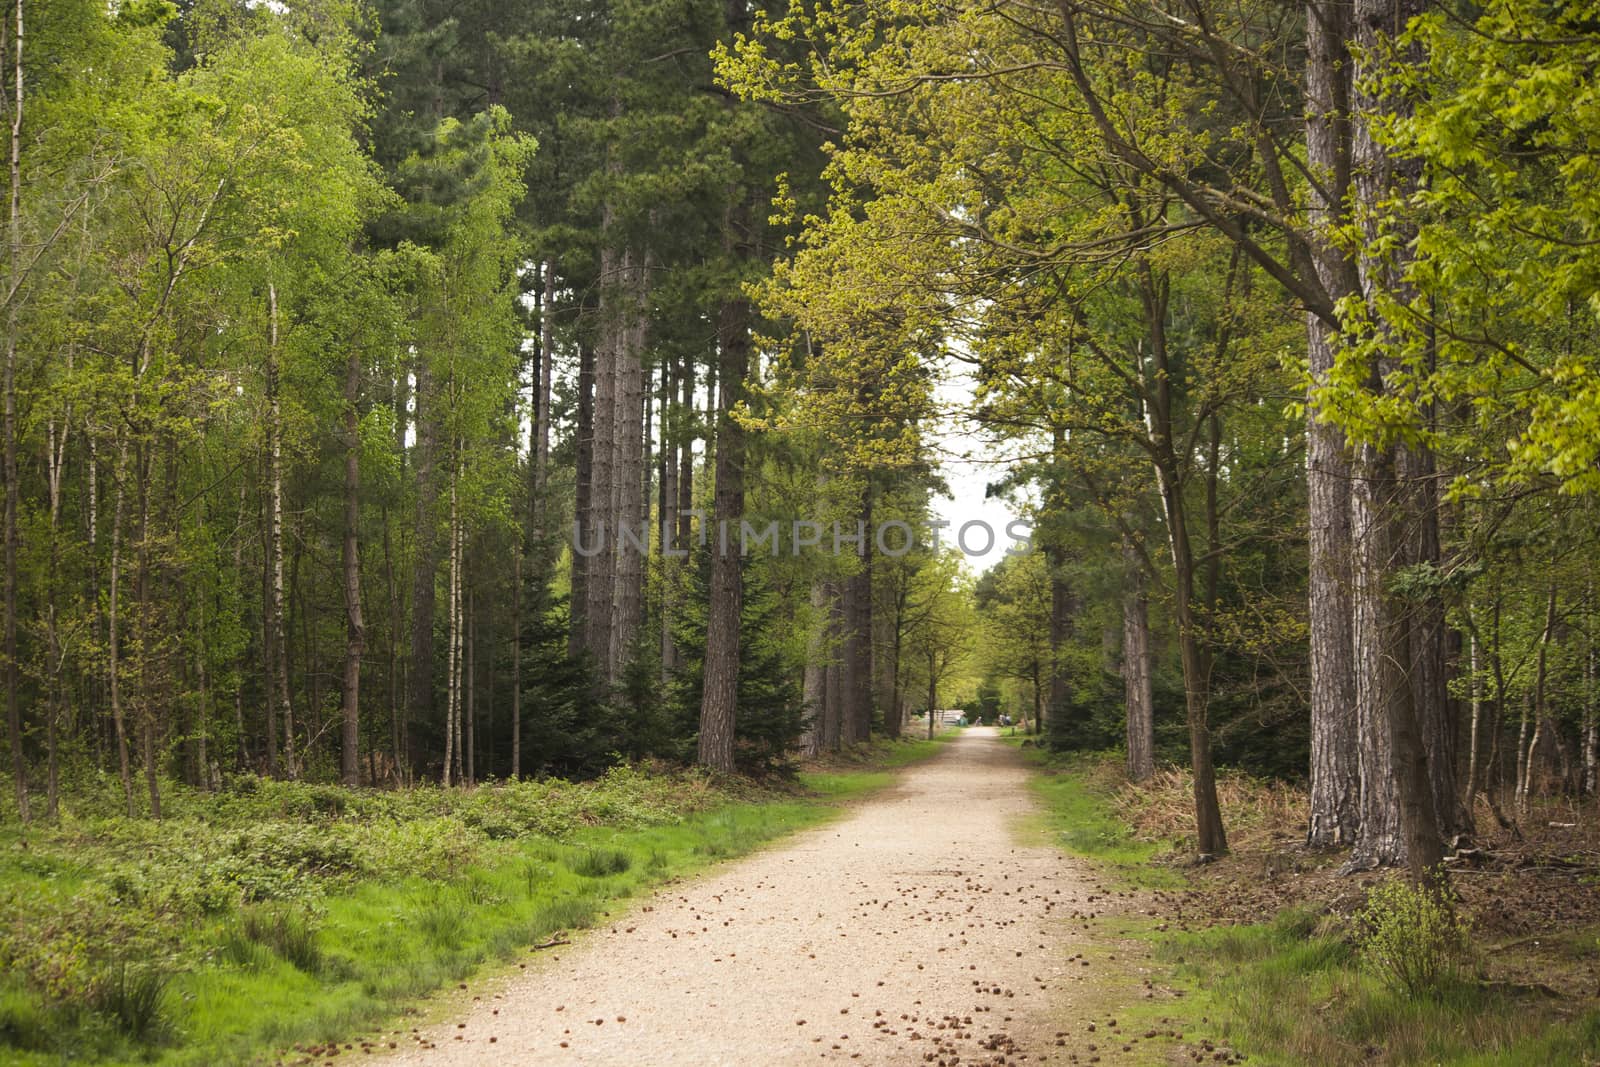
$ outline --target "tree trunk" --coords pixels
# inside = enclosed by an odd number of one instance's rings
[[[410,651],[410,663],[407,681],[410,724],[430,724],[437,722],[435,699],[435,634],[438,520],[436,513],[438,490],[436,468],[441,412],[433,373],[427,353],[418,352],[415,359],[415,446],[413,451],[416,486]]]
[[[851,744],[868,741],[873,712],[872,625],[872,505],[870,484],[863,490],[860,527],[860,569],[847,580],[845,591],[845,610],[848,630],[844,649],[845,675],[847,682],[847,739]]]
[[[588,552],[595,543],[596,514],[593,470],[595,449],[594,429],[596,420],[595,401],[598,360],[594,346],[580,342],[580,363],[578,381],[574,542],[571,567],[569,654],[574,656],[590,647],[587,640],[591,559]]]
[[[265,376],[268,406],[266,431],[269,472],[268,560],[271,574],[267,612],[272,647],[270,667],[273,687],[268,699],[276,701],[283,725],[284,770],[287,777],[294,780],[298,775],[295,747],[295,734],[289,684],[289,664],[284,614],[285,588],[283,536],[283,488],[281,424],[281,404],[279,394],[279,318],[276,288],[268,283],[269,338]]]
[[[154,649],[157,644],[152,608],[150,539],[150,486],[152,478],[146,445],[142,442],[135,446],[138,526],[135,576],[137,672],[137,703],[140,732],[140,752],[153,818],[159,820],[162,816],[158,771],[156,763],[155,710],[153,704],[151,670]]]
[[[660,563],[659,634],[660,681],[665,685],[677,667],[677,652],[673,631],[675,608],[677,562],[676,553],[684,549],[676,543],[676,519],[673,512],[677,502],[678,419],[673,416],[677,379],[671,358],[663,356],[659,421],[660,445],[658,463],[658,559]]]
[[[1478,787],[1479,778],[1478,774],[1480,745],[1479,738],[1482,715],[1483,693],[1480,658],[1479,640],[1475,628],[1469,637],[1470,684],[1470,719],[1468,765],[1467,777],[1462,796],[1462,805],[1471,812]],[[1470,603],[1468,609],[1469,618],[1473,613]]]
[[[452,460],[449,494],[449,543],[447,617],[447,664],[445,746],[442,780],[446,787],[461,780],[460,727],[459,723],[460,695],[460,531],[459,527],[457,462]]]
[[[344,427],[346,436],[344,471],[344,535],[342,549],[342,564],[346,621],[346,644],[342,685],[342,732],[341,777],[346,786],[355,787],[360,784],[359,755],[359,700],[362,659],[366,648],[366,634],[362,611],[359,545],[359,471],[360,441],[358,408],[361,372],[359,352],[353,347],[346,362]]]
[[[1164,280],[1157,281],[1147,264],[1142,266],[1144,299],[1154,377],[1147,422],[1157,447],[1156,472],[1174,572],[1174,613],[1184,680],[1186,712],[1193,775],[1197,847],[1200,856],[1224,855],[1228,848],[1216,792],[1208,723],[1209,663],[1203,648],[1193,602],[1196,574],[1179,462],[1173,448],[1177,437],[1173,420],[1172,375],[1165,334],[1168,294]]]
[[[1371,721],[1361,724],[1364,775],[1377,775],[1370,789],[1363,781],[1363,825],[1353,860],[1392,862],[1398,844],[1417,884],[1428,884],[1442,857],[1438,820],[1411,674],[1419,668],[1413,657],[1417,613],[1385,586],[1388,580],[1419,548],[1409,535],[1408,520],[1415,520],[1415,498],[1402,483],[1396,447],[1363,445],[1354,501],[1358,542],[1355,642],[1358,654],[1358,715],[1365,713]],[[1369,308],[1377,308],[1382,291],[1404,294],[1407,241],[1391,241],[1377,230],[1381,204],[1417,188],[1420,162],[1393,158],[1374,136],[1374,124],[1397,115],[1407,106],[1384,77],[1396,63],[1417,63],[1415,53],[1389,58],[1385,45],[1422,9],[1419,0],[1357,0],[1353,10],[1357,64],[1352,76],[1353,102],[1352,172],[1368,250],[1358,262],[1362,296]],[[1370,367],[1368,388],[1380,396],[1389,391],[1394,361],[1386,356]],[[1387,737],[1389,775],[1385,775],[1367,741]],[[1394,800],[1398,800],[1398,821],[1391,818]]]
[[[1600,694],[1597,690],[1597,663],[1593,616],[1595,606],[1592,581],[1587,601],[1591,614],[1586,630],[1586,646],[1584,676],[1584,700],[1582,754],[1584,780],[1583,787],[1585,794],[1593,798],[1600,789]]]
[[[463,750],[465,759],[464,782],[469,788],[476,785],[477,751],[475,672],[476,674],[475,649],[476,628],[473,596],[469,588],[463,551],[463,610],[461,628],[464,651],[462,659],[463,693],[461,706],[463,714]]]
[[[108,582],[108,672],[109,694],[117,748],[120,778],[125,800],[127,814],[131,819],[136,813],[131,779],[129,746],[122,695],[120,649],[120,595],[122,548],[126,498],[128,455],[129,449],[126,430],[118,430],[118,450],[114,474],[114,498]]]
[[[543,265],[543,293],[540,307],[539,346],[539,359],[535,374],[536,392],[534,419],[536,430],[536,440],[533,457],[535,476],[535,488],[542,493],[545,486],[548,466],[550,438],[550,405],[553,377],[553,309],[555,294],[554,264],[547,262]]]
[[[800,751],[809,756],[818,756],[823,750],[823,721],[826,713],[828,636],[829,620],[826,586],[820,581],[813,580],[810,590],[812,627],[803,674],[803,700],[809,714],[800,742]]]
[[[1354,843],[1360,826],[1361,796],[1355,666],[1350,469],[1342,433],[1322,418],[1313,400],[1307,407],[1307,456],[1311,749],[1308,847],[1341,849]],[[1329,240],[1329,232],[1348,221],[1344,206],[1351,184],[1349,111],[1350,73],[1348,5],[1330,0],[1308,0],[1307,10],[1306,126],[1307,162],[1313,179],[1308,186],[1308,219],[1312,231],[1311,254],[1318,282],[1333,300],[1359,291],[1354,263]],[[1312,312],[1306,315],[1310,372],[1315,386],[1325,383],[1334,361],[1337,327]]]
[[[583,534],[597,537],[600,550],[585,560],[585,594],[582,647],[593,656],[601,680],[608,685],[615,681],[612,633],[617,614],[617,555],[621,551],[618,506],[620,495],[616,467],[618,452],[618,406],[625,404],[619,394],[622,389],[627,310],[621,295],[628,290],[622,279],[629,267],[629,254],[612,247],[613,213],[608,204],[602,228],[600,320],[595,363],[589,521],[584,524]]]
[[[645,459],[644,399],[649,378],[646,344],[649,257],[630,250],[623,253],[619,283],[616,331],[616,399],[611,443],[613,450],[613,526],[615,534],[609,556],[614,570],[613,585],[609,593],[611,618],[607,658],[607,678],[615,684],[635,654],[643,610],[643,592],[648,540],[648,495],[644,488],[649,469]]]
[[[1148,613],[1148,600],[1134,547],[1130,539],[1124,537],[1123,649],[1122,666],[1125,694],[1127,751],[1127,770],[1130,781],[1143,781],[1154,774],[1153,688]]]
[[[16,357],[19,325],[17,311],[22,253],[20,160],[24,97],[24,0],[16,0],[14,7],[14,96],[10,128],[10,191],[8,225],[9,298],[7,302],[4,362],[0,369],[0,395],[3,399],[3,529],[0,533],[4,546],[3,663],[8,737],[15,798],[21,822],[30,820],[19,693],[19,674],[17,634],[18,584],[17,568],[19,479],[17,465]]]
[[[742,397],[750,350],[750,306],[741,295],[723,302],[719,318],[719,378],[722,383],[719,400],[711,568],[707,611],[708,615],[698,757],[698,762],[717,771],[730,772],[734,769],[734,739],[742,599],[742,558],[735,541],[744,509],[744,464],[745,430],[731,415]],[[727,545],[720,535],[722,530],[732,531]]]

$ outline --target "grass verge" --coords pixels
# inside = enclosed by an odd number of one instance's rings
[[[879,744],[846,769],[826,768],[803,775],[803,792],[729,791],[695,776],[655,777],[631,770],[597,784],[523,783],[463,794],[392,798],[289,783],[256,783],[246,788],[252,799],[195,797],[188,811],[162,824],[104,816],[68,817],[59,828],[0,829],[0,1061],[21,1066],[67,1063],[191,1065],[258,1062],[295,1045],[325,1045],[382,1023],[432,991],[460,982],[487,964],[509,964],[539,944],[592,924],[629,897],[834,816],[841,801],[887,783],[890,769],[929,755],[937,746],[924,741]],[[566,829],[529,821],[564,803],[570,816]]]
[[[1091,757],[1062,760],[1027,749],[1041,771],[1032,784],[1046,811],[1038,820],[1055,844],[1126,883],[1164,890],[1141,900],[1138,909],[1151,914],[1112,914],[1093,921],[1100,958],[1114,957],[1145,973],[1142,981],[1124,982],[1123,1002],[1108,1014],[1117,1035],[1144,1035],[1115,1063],[1240,1062],[1290,1067],[1364,1064],[1541,1067],[1551,1064],[1600,1064],[1600,1011],[1594,998],[1560,997],[1533,983],[1488,979],[1483,956],[1467,959],[1461,975],[1418,997],[1384,984],[1361,959],[1358,931],[1316,904],[1280,911],[1268,921],[1179,930],[1158,905],[1181,899],[1192,923],[1205,901],[1182,870],[1154,862],[1172,843],[1143,837],[1118,811],[1127,796],[1114,763]],[[1575,931],[1561,940],[1572,963],[1593,962],[1600,944],[1595,931]]]

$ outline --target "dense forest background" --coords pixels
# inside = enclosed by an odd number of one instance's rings
[[[1310,782],[1312,845],[1354,847],[1356,864],[1428,863],[1471,826],[1479,793],[1503,822],[1531,795],[1598,787],[1594,493],[1600,485],[1594,93],[1575,16],[1514,0],[1448,13],[1396,0],[1333,4],[796,5],[778,13],[698,0],[503,3],[16,0],[6,18],[7,206],[3,391],[5,703],[13,813],[54,818],[74,783],[115,775],[128,813],[158,816],[173,781],[206,791],[241,773],[380,786],[594,773],[647,756],[755,772],[906,727],[913,712],[962,702],[975,715],[1012,714],[1062,748],[1124,747],[1135,780],[1168,758],[1193,766],[1198,850],[1227,849],[1212,777],[1217,762]],[[901,535],[932,527],[948,420],[1005,464],[991,486],[1031,521],[1033,546],[976,575],[956,551]],[[955,411],[936,386],[958,365],[975,384]],[[791,543],[795,520],[816,524],[816,551]],[[736,550],[777,523],[776,549]]]

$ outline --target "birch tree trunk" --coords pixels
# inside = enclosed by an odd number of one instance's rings
[[[283,726],[284,773],[291,779],[298,777],[292,704],[290,698],[288,653],[285,622],[285,589],[281,402],[279,384],[279,312],[275,285],[268,283],[268,348],[265,375],[268,406],[266,432],[269,483],[268,552],[270,579],[267,613],[272,645],[270,665],[272,689],[269,699],[277,703]]]
[[[446,787],[461,780],[460,725],[459,721],[460,673],[460,543],[457,465],[452,461],[449,493],[449,545],[447,615],[447,665],[445,743],[443,782]]]
[[[14,791],[20,820],[26,824],[30,819],[19,693],[19,673],[17,632],[18,590],[17,559],[19,482],[17,464],[17,420],[15,384],[18,331],[18,294],[22,258],[20,162],[24,97],[24,43],[25,29],[23,0],[15,0],[12,33],[14,49],[13,70],[14,94],[11,111],[9,165],[10,191],[7,234],[9,275],[4,362],[0,369],[0,397],[3,404],[3,459],[0,470],[4,483],[3,526],[0,537],[3,541],[4,569],[3,644],[6,713]]]
[[[427,724],[437,723],[434,625],[436,614],[436,586],[438,566],[438,474],[436,469],[441,417],[438,389],[428,353],[418,352],[414,361],[415,445],[413,453],[416,490],[409,669],[407,680],[410,723]]]

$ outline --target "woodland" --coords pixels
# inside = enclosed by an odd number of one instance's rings
[[[175,814],[383,802],[493,824],[481,785],[627,781],[637,767],[782,781],[798,760],[927,729],[937,708],[1014,719],[1054,750],[1117,751],[1133,784],[1174,763],[1192,774],[1187,850],[1204,860],[1229,852],[1218,768],[1296,783],[1308,791],[1304,846],[1338,853],[1348,871],[1398,867],[1423,884],[1486,831],[1515,833],[1538,803],[1559,798],[1589,823],[1600,784],[1600,356],[1600,8],[1593,3],[1195,0],[803,0],[762,9],[743,0],[11,0],[0,51],[8,146],[0,399],[5,822],[13,828],[109,821],[144,842]],[[977,563],[932,538],[955,450],[988,456],[989,489],[1032,527],[1029,548]],[[103,959],[46,954],[24,967],[37,988],[66,988]],[[796,520],[815,525],[815,548],[790,541]],[[0,909],[26,927],[25,889]]]

